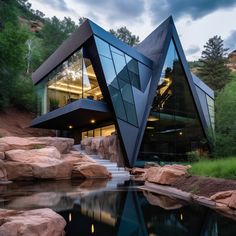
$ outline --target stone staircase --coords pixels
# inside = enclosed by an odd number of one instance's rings
[[[124,167],[118,167],[116,163],[106,159],[101,159],[103,158],[99,155],[93,154],[87,154],[85,150],[81,149],[81,146],[79,145],[74,145],[74,149],[82,153],[83,153],[88,156],[94,160],[98,163],[106,167],[108,171],[112,174],[112,178],[118,178],[124,180],[129,180],[130,178],[130,173],[127,171],[126,171]]]

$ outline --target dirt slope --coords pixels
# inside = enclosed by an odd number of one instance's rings
[[[29,128],[31,121],[34,117],[33,114],[25,111],[21,111],[15,108],[10,108],[4,111],[0,111],[0,137],[7,136],[17,136],[21,137],[34,136],[55,136],[55,132],[56,131],[43,129]]]

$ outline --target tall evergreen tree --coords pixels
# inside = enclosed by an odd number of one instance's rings
[[[228,49],[224,48],[223,45],[223,41],[220,36],[216,35],[208,40],[208,41],[204,46],[205,49],[202,51],[202,55],[200,60],[199,73],[198,73],[202,80],[203,79],[213,90],[218,91],[220,90],[229,82],[230,78],[230,70],[227,68],[226,64],[226,60],[225,56]]]

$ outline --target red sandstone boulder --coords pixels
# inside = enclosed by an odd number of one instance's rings
[[[7,174],[8,181],[9,180],[29,180],[33,179],[33,175],[32,166],[31,166],[28,164],[17,162],[4,162],[4,166],[6,170]]]
[[[46,209],[41,209],[26,211],[20,211],[0,209],[0,236],[17,236],[21,235],[24,236],[61,236],[65,235],[64,228],[66,224],[65,220],[58,214],[52,211],[51,209],[45,208]]]
[[[0,181],[3,180],[7,180],[7,172],[1,160],[0,163]]]
[[[231,191],[227,191],[219,192],[211,196],[210,199],[216,202],[216,203],[220,203],[225,205],[231,208],[236,209],[236,191],[234,190],[229,190]]]
[[[11,137],[2,137],[4,138],[0,138],[0,151],[3,152],[8,151],[14,149],[21,149],[26,150],[33,149],[38,146],[45,146],[45,143],[33,140],[28,139],[30,138]]]
[[[106,168],[106,167],[95,163],[81,162],[82,163],[78,163],[73,166],[72,174],[72,178],[110,178],[111,176],[111,175]]]
[[[63,156],[63,160],[66,161],[70,161],[74,163],[81,162],[91,162],[96,163],[96,161],[87,155],[83,153],[81,153],[78,151],[71,151],[67,154],[64,154]]]
[[[57,163],[58,159],[61,159],[61,156],[59,151],[54,147],[46,147],[46,148],[27,150],[19,150],[21,149],[12,150],[5,152],[5,160],[7,161],[11,161],[25,163],[35,163],[39,162],[50,163]]]
[[[30,137],[29,140],[37,142],[42,143],[47,146],[52,146],[56,147],[59,152],[62,153],[68,153],[72,148],[74,144],[74,139],[70,138],[54,137]]]
[[[146,177],[147,177],[147,181],[155,183],[169,185],[173,183],[180,177],[186,174],[189,167],[188,166],[172,165],[165,165],[167,166],[159,167],[152,167],[148,168],[148,169]]]
[[[4,152],[0,152],[0,160],[4,160],[5,158],[5,153]]]
[[[138,167],[134,168],[131,170],[131,173],[133,176],[132,180],[133,179],[137,181],[145,181],[147,177],[147,173],[148,169],[146,168],[136,168]]]

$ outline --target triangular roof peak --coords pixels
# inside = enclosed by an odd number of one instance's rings
[[[153,61],[156,62],[160,55],[163,51],[164,45],[166,42],[166,40],[169,32],[170,33],[171,32],[173,25],[174,27],[174,22],[172,16],[170,16],[162,23],[152,32],[139,44],[135,47],[137,51],[138,51]]]

